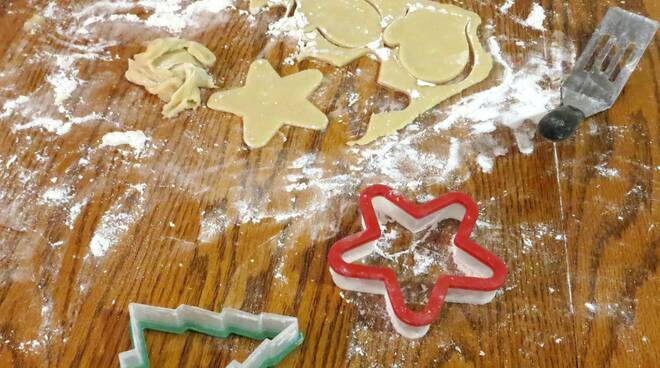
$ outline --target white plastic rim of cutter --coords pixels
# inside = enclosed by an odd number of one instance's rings
[[[443,221],[451,219],[462,221],[466,213],[466,208],[459,204],[452,204],[435,213],[420,219],[415,218],[384,197],[373,197],[372,204],[381,226],[385,221],[385,216],[395,221],[413,233],[417,233]],[[358,279],[342,276],[330,269],[331,275],[336,285],[343,289],[358,292],[383,295],[386,303],[386,308],[394,329],[403,336],[409,339],[418,339],[424,337],[430,329],[431,324],[423,326],[412,326],[399,319],[392,307],[384,282],[379,280],[370,280]],[[486,265],[458,247],[454,243],[451,247],[452,258],[459,269],[467,276],[485,278],[493,277],[493,271]],[[493,300],[498,291],[491,291],[485,292],[450,288],[445,298],[445,302],[472,304],[486,304]],[[375,252],[378,239],[345,253],[342,258],[348,263],[353,263],[367,257]],[[365,227],[364,218],[362,218],[363,230]]]
[[[144,338],[144,330],[148,329],[176,333],[182,333],[188,331],[200,331],[212,336],[227,335],[240,331],[239,335],[251,335],[264,341],[255,349],[243,363],[233,361],[226,368],[263,368],[267,362],[274,360],[280,360],[301,343],[302,335],[298,329],[298,318],[266,313],[256,315],[230,308],[225,308],[219,313],[195,307],[183,305],[175,309],[169,309],[133,303],[129,305],[131,338],[133,345],[133,349],[119,354],[121,368],[148,367],[149,361]],[[262,335],[276,335],[273,339],[260,338]]]

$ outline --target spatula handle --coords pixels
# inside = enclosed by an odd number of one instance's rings
[[[538,130],[541,135],[550,140],[557,142],[567,139],[575,132],[577,128],[585,119],[585,114],[578,109],[571,106],[563,105],[546,115],[539,123]]]

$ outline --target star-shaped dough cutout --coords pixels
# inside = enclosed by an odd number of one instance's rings
[[[208,106],[212,109],[231,113],[242,117],[244,128],[244,139],[247,145],[252,148],[259,148],[265,146],[274,136],[281,127],[287,125],[318,130],[324,130],[328,124],[328,117],[307,99],[318,88],[323,78],[323,74],[317,70],[307,70],[281,78],[267,60],[257,60],[250,67],[244,87],[227,91],[217,92],[209,98]]]
[[[445,301],[458,303],[483,304],[490,302],[495,296],[497,290],[506,282],[507,268],[499,258],[469,238],[478,218],[478,207],[470,197],[462,193],[451,193],[420,205],[409,201],[388,187],[381,185],[376,185],[368,188],[361,194],[359,204],[362,215],[364,227],[363,231],[340,240],[333,245],[329,251],[328,260],[333,281],[342,289],[384,295],[388,314],[396,331],[406,338],[415,339],[425,336],[431,325],[437,318]],[[381,225],[387,217],[398,222],[411,232],[415,233],[448,219],[455,219],[461,222],[454,240],[452,255],[454,261],[464,275],[441,275],[437,280],[428,298],[427,304],[423,310],[415,311],[408,308],[395,271],[388,268],[355,263],[376,251],[376,243],[381,236]]]

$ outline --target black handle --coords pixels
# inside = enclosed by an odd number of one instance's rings
[[[571,106],[564,105],[552,111],[543,118],[539,124],[538,130],[541,135],[550,140],[557,142],[567,139],[575,132],[577,128],[585,119],[585,114],[578,109]]]

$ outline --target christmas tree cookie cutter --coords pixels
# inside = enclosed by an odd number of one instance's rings
[[[345,290],[384,295],[387,312],[396,331],[406,338],[415,339],[425,336],[431,325],[438,317],[444,302],[483,304],[490,302],[506,281],[507,269],[505,265],[499,258],[470,239],[470,236],[478,218],[478,207],[470,197],[461,193],[451,193],[422,204],[411,202],[387,186],[375,185],[364,190],[359,199],[359,205],[362,215],[363,231],[340,240],[331,247],[328,257],[331,275],[336,285]],[[414,311],[408,308],[395,272],[387,268],[354,263],[372,254],[376,249],[376,244],[381,235],[381,226],[386,218],[391,218],[413,233],[418,232],[448,219],[455,219],[461,222],[454,240],[452,251],[453,260],[465,276],[441,275],[436,282],[428,298],[428,303],[422,311]]]
[[[299,330],[297,318],[266,313],[256,315],[227,307],[218,313],[191,306],[182,305],[176,309],[170,309],[132,303],[129,307],[131,337],[133,349],[119,354],[120,366],[124,368],[148,368],[150,364],[144,334],[144,330],[152,330],[170,333],[179,334],[189,331],[193,331],[219,338],[225,338],[232,334],[263,341],[250,355],[243,363],[235,361],[229,364],[226,368],[253,368],[272,367],[278,364],[290,353],[301,344],[304,338]]]

